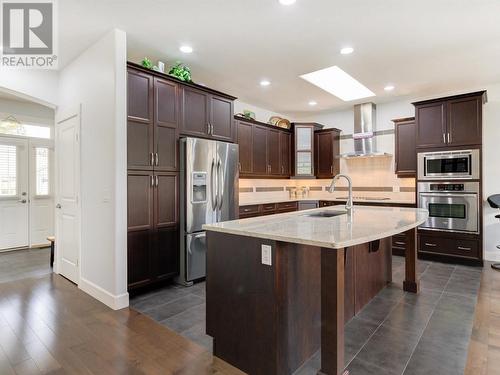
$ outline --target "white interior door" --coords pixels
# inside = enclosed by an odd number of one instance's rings
[[[28,222],[29,218],[28,191],[28,140],[15,138],[4,137],[0,137],[0,250],[22,247],[27,247],[29,244],[29,229]]]
[[[80,120],[80,109],[61,117],[56,124],[56,181],[56,249],[57,271],[61,274],[78,285],[79,279],[80,229],[80,204],[79,200],[80,188],[80,151],[79,142]]]
[[[32,139],[30,142],[30,174],[29,178],[30,184],[29,194],[30,200],[30,246],[35,247],[43,245],[48,246],[47,236],[54,236],[54,193],[55,189],[53,185],[54,180],[53,141],[49,140]]]

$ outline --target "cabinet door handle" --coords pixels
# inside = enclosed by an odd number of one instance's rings
[[[460,250],[469,251],[473,250],[469,247],[465,247],[459,246],[457,248]]]
[[[210,124],[211,123],[207,122],[207,134],[210,135],[211,127],[210,128]]]
[[[427,243],[426,241],[425,245],[431,247],[436,247],[437,245],[433,243]]]
[[[150,153],[150,166],[154,166],[154,153]]]
[[[240,173],[241,171],[241,164],[242,163],[238,162],[238,169]]]
[[[446,144],[447,143],[446,140],[446,135],[447,134],[443,133],[443,143]]]
[[[448,143],[451,143],[451,135],[448,131],[447,135],[447,139]]]
[[[284,167],[282,164],[281,169],[281,173],[284,174]]]
[[[155,179],[155,186],[158,187],[159,185],[159,178],[156,174]]]
[[[158,153],[155,153],[155,166],[158,166],[159,164],[159,157]]]
[[[396,241],[395,240],[394,244],[399,245],[403,245],[404,247],[405,243],[404,242]]]
[[[156,176],[151,175],[150,178],[150,183],[151,187],[154,187],[155,182],[155,178],[154,177]]]
[[[248,208],[246,208],[245,207],[244,212],[248,212],[252,210]]]
[[[209,127],[210,129],[209,134],[212,135],[213,135],[213,124],[209,123]]]
[[[333,173],[333,166],[332,164],[330,169],[331,173],[332,175]]]

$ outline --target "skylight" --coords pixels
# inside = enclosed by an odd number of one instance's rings
[[[305,80],[336,96],[344,101],[348,101],[375,96],[375,94],[361,83],[352,77],[337,66],[334,66],[323,69],[302,75],[300,77]]]

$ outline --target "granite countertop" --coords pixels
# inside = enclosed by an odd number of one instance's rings
[[[274,198],[248,199],[240,200],[239,206],[276,203],[286,202],[305,201],[326,201],[341,202],[345,202],[346,200],[339,197],[305,197],[303,198]],[[379,199],[364,199],[356,199],[354,196],[353,201],[357,203],[362,203],[363,202],[385,204],[383,203],[392,204],[415,204],[415,199],[406,199],[387,197],[388,199],[381,200]]]
[[[346,214],[328,218],[324,217],[315,217],[307,216],[313,213],[323,211],[345,211],[342,206],[332,206],[302,211],[245,219],[203,225],[204,230],[213,231],[244,236],[337,249],[360,244],[391,236],[416,227],[424,222],[428,216],[428,210],[415,208],[365,206],[355,206],[351,218]]]

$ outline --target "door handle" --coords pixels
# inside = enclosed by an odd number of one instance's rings
[[[432,247],[436,247],[437,245],[433,243],[425,243],[426,246]]]
[[[447,144],[445,143],[447,143],[446,140],[446,135],[447,134],[443,133],[443,143]]]
[[[211,123],[207,122],[207,134],[210,135],[210,124]]]
[[[150,177],[150,183],[151,187],[154,187],[154,177],[152,174]]]
[[[214,173],[215,161],[213,158],[211,166],[211,174],[210,178],[211,188],[211,197],[212,209],[215,210],[217,206],[217,199],[216,194],[217,186],[214,187],[214,180],[216,180],[216,178],[214,178]],[[217,183],[215,184],[216,185],[217,185]]]
[[[155,166],[158,166],[159,164],[159,156],[157,152],[155,154]]]
[[[332,164],[330,169],[331,173],[332,175],[333,173],[333,166]]]
[[[213,135],[213,131],[214,129],[213,124],[210,123],[210,135]]]
[[[150,165],[153,166],[154,166],[154,153],[150,153]]]
[[[158,187],[159,185],[159,177],[157,174],[155,177],[155,186]]]
[[[449,132],[447,134],[447,139],[448,143],[451,143],[451,136]]]
[[[457,248],[460,250],[469,251],[472,249],[470,247],[466,247],[458,246]]]
[[[27,203],[27,200],[26,199],[22,199],[17,201],[20,203],[24,203],[23,204]]]
[[[58,203],[58,205],[57,203],[55,207],[58,209],[61,209],[62,208],[61,204]]]
[[[218,206],[219,210],[222,208],[224,191],[224,175],[223,170],[221,174],[221,163],[219,159],[217,167],[217,176],[218,180],[217,183],[219,192],[218,197]]]

